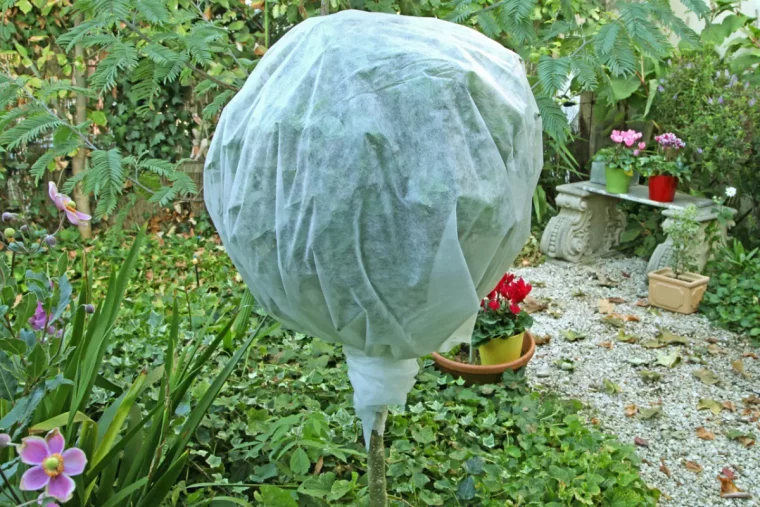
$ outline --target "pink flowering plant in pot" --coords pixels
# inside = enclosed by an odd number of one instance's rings
[[[245,333],[253,302],[249,294],[242,300],[240,313],[219,329],[218,335],[208,344],[206,332],[194,332],[188,340],[180,336],[179,302],[175,299],[163,363],[131,374],[122,371],[121,380],[106,378],[101,368],[128,286],[136,271],[138,255],[146,233],[139,231],[126,258],[119,260],[120,269],[113,268],[104,292],[95,296],[85,251],[80,257],[83,263],[76,296],[71,281],[68,252],[58,254],[56,236],[65,226],[75,226],[91,217],[77,211],[70,198],[50,184],[49,197],[61,215],[56,229],[50,233],[22,214],[4,213],[2,237],[7,254],[0,256],[0,458],[0,505],[27,506],[130,506],[147,507],[161,504],[180,476],[188,460],[187,445],[231,372],[246,354],[251,344],[277,327],[264,328],[266,318],[253,333]],[[212,360],[224,341],[234,341],[239,345],[210,386],[195,386],[198,371]],[[198,402],[180,415],[176,410],[192,389]],[[111,393],[105,402],[92,396],[96,386]]]
[[[604,148],[595,154],[594,160],[605,163],[606,190],[611,193],[619,194],[628,192],[634,172],[638,170],[641,164],[641,156],[646,148],[646,143],[641,140],[643,134],[634,130],[625,131],[613,130],[610,138],[615,145]]]
[[[655,137],[656,151],[641,158],[642,163],[640,169],[641,173],[648,178],[649,195],[650,199],[660,202],[673,202],[679,181],[683,181],[689,177],[689,168],[680,154],[687,144],[673,133],[669,132]]]

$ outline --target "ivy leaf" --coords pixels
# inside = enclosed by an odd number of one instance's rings
[[[662,378],[662,374],[652,371],[647,370],[643,370],[639,372],[642,379],[647,382],[656,382]]]
[[[668,331],[662,331],[660,337],[659,335],[658,340],[664,343],[669,345],[676,344],[681,344],[686,345],[690,342],[687,338],[680,336],[674,334]]]
[[[483,469],[485,462],[482,457],[476,456],[469,459],[465,462],[464,467],[466,472],[472,475],[479,475],[483,473]]]
[[[572,342],[573,342],[584,339],[587,337],[586,335],[572,330],[563,330],[562,333],[566,340]]]
[[[475,485],[474,480],[472,476],[468,475],[465,479],[460,482],[457,489],[456,497],[461,500],[472,500],[476,496]]]
[[[327,473],[308,477],[298,488],[299,493],[317,498],[325,498],[331,491],[332,486],[335,481],[335,475],[332,471]]]
[[[435,436],[432,430],[429,426],[425,426],[421,428],[414,428],[412,431],[412,436],[414,440],[422,444],[428,444],[435,441]]]
[[[674,351],[674,352],[670,354],[660,353],[657,354],[657,363],[667,367],[672,368],[676,365],[681,361],[681,357],[678,353]]]
[[[604,379],[603,382],[604,391],[610,395],[615,395],[623,391],[620,386],[607,379]]]

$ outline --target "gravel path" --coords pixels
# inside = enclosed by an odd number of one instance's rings
[[[635,305],[647,296],[646,261],[633,258],[612,258],[579,265],[549,260],[538,267],[520,268],[516,272],[535,285],[532,296],[549,307],[534,314],[535,323],[532,329],[536,336],[550,336],[549,343],[538,347],[527,373],[533,384],[581,400],[588,406],[587,417],[625,442],[633,443],[636,437],[645,440],[637,448],[642,460],[642,477],[651,486],[662,490],[661,505],[692,507],[733,505],[760,506],[760,442],[749,446],[752,440],[737,437],[738,432],[760,440],[760,361],[751,355],[760,353],[749,341],[713,326],[701,315],[682,315]],[[734,481],[737,487],[752,494],[752,500],[721,499],[718,475],[725,467],[735,474]],[[654,341],[662,330],[683,338],[660,348],[645,347],[662,344]],[[661,375],[661,379],[645,381],[641,375],[642,369]],[[600,299],[621,298],[623,302],[600,308]],[[701,400],[714,400],[713,409],[697,410]],[[636,344],[619,341],[620,332],[637,338]],[[745,376],[738,372],[731,363],[741,358]],[[601,309],[619,314],[606,323]],[[573,341],[564,334],[569,331],[587,336]],[[665,364],[675,359],[677,353],[679,361],[672,368],[658,363],[658,355]],[[702,374],[705,383],[694,374]]]

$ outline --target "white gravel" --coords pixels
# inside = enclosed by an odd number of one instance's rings
[[[748,412],[743,399],[760,394],[760,360],[742,357],[742,353],[760,353],[748,340],[713,326],[701,315],[682,315],[634,305],[647,295],[646,262],[638,258],[604,258],[589,264],[573,264],[550,260],[540,266],[516,269],[517,273],[533,284],[538,283],[532,294],[539,302],[550,302],[548,309],[534,314],[535,323],[532,329],[535,335],[552,337],[548,344],[538,347],[527,373],[532,384],[582,401],[588,408],[584,415],[624,442],[633,444],[635,436],[646,440],[649,447],[637,446],[638,453],[644,461],[641,470],[643,480],[662,491],[661,504],[669,506],[706,507],[729,505],[760,506],[760,406],[754,404]],[[601,321],[605,315],[599,312],[599,299],[620,297],[626,301],[615,305],[615,313],[639,318],[640,322],[625,322],[624,332],[639,337],[638,343],[632,344],[617,341],[619,329]],[[753,495],[750,500],[720,499],[720,483],[717,476],[725,466],[735,472],[735,485]],[[660,329],[688,339],[688,344],[654,349],[641,347],[641,342],[656,338]],[[625,416],[626,407],[633,404],[644,409],[661,404],[661,413],[648,420]],[[722,410],[718,415],[697,408],[700,398],[733,403],[736,411]],[[759,441],[749,449],[726,435],[732,430],[753,434]],[[721,380],[715,385],[705,385],[692,373],[706,367]],[[657,364],[657,355],[677,353],[683,358],[673,369]],[[644,382],[638,373],[644,369],[660,373],[663,377],[657,382]],[[570,330],[584,334],[586,339],[569,342],[561,332]],[[609,394],[602,389],[605,378],[621,388],[619,394]],[[715,440],[701,440],[695,432],[699,426],[715,434]],[[562,370],[554,361],[570,358],[574,363],[574,371]],[[731,362],[742,359],[747,378],[734,370]],[[600,286],[597,273],[617,283],[616,287]],[[698,464],[704,470],[696,473],[686,468],[686,460]],[[611,350],[596,344],[612,341]],[[670,477],[660,468],[663,462],[671,473]],[[630,361],[647,361],[642,366]]]

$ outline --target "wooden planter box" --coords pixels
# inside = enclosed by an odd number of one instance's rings
[[[706,290],[709,281],[709,277],[694,273],[683,273],[677,280],[670,268],[664,268],[649,273],[649,301],[651,305],[675,312],[687,314],[696,312]]]

